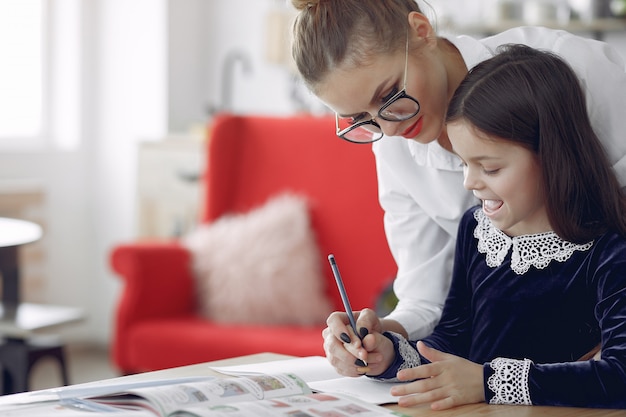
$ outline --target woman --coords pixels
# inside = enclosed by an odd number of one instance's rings
[[[444,122],[447,103],[469,69],[493,55],[496,47],[501,44],[518,43],[555,52],[572,66],[583,86],[593,127],[602,142],[622,186],[626,184],[626,78],[622,59],[607,44],[544,28],[516,28],[482,40],[464,36],[448,39],[439,38],[430,23],[413,0],[291,0],[299,12],[294,25],[293,56],[304,81],[310,90],[337,113],[338,135],[354,142],[374,142],[373,149],[376,156],[380,201],[385,213],[384,221],[390,247],[399,268],[393,287],[399,301],[394,311],[381,320],[369,308],[357,314],[360,331],[394,331],[414,339],[429,335],[440,318],[443,303],[449,288],[457,227],[463,212],[477,202],[471,194],[463,189],[461,161],[452,153]],[[356,376],[358,360],[366,360],[367,354],[349,328],[345,314],[336,312],[329,317],[324,335],[326,355],[341,374]]]

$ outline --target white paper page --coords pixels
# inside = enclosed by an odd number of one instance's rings
[[[253,373],[269,373],[290,372],[294,373],[304,380],[312,389],[322,392],[347,394],[373,404],[384,404],[397,403],[397,397],[390,395],[390,387],[398,383],[389,383],[377,381],[364,377],[345,377],[337,373],[325,357],[317,356],[305,357],[251,364],[219,367],[210,367],[215,371],[229,375],[243,375]]]
[[[110,417],[113,415],[121,415],[117,413],[112,414],[112,411],[97,411],[99,408],[90,408],[87,406],[81,406],[80,402],[75,402],[73,406],[68,404],[64,405],[57,402],[40,403],[16,406],[0,405],[0,415],[3,417]],[[154,413],[147,411],[138,411],[128,415],[135,417],[154,417]]]
[[[398,398],[390,394],[390,390],[393,385],[398,385],[398,383],[393,383],[377,381],[363,376],[354,378],[350,377],[344,377],[330,380],[310,382],[308,384],[312,390],[326,393],[345,394],[359,399],[368,403],[381,405],[386,404],[397,404]]]
[[[228,375],[237,376],[256,373],[265,374],[287,373],[292,372],[296,374],[307,383],[317,381],[339,378],[343,378],[332,366],[325,357],[318,356],[305,357],[242,365],[211,367],[212,370]]]

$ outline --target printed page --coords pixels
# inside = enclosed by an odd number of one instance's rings
[[[246,377],[215,379],[207,381],[135,389],[115,395],[93,398],[89,399],[102,404],[113,405],[121,409],[147,409],[161,416],[166,416],[174,410],[196,405],[202,403],[213,406],[248,401],[260,400],[299,394],[312,393],[304,381],[292,374],[280,374],[278,375],[254,375]]]
[[[398,399],[390,394],[390,388],[398,383],[381,382],[365,377],[345,377],[337,373],[325,357],[317,356],[306,357],[243,365],[216,367],[211,367],[212,370],[229,375],[237,375],[273,373],[278,372],[291,372],[297,375],[305,381],[312,390],[322,392],[347,394],[351,396],[373,404],[396,404]]]
[[[169,417],[271,417],[282,416],[297,417],[320,416],[335,417],[350,416],[367,417],[390,416],[404,416],[403,414],[375,405],[345,396],[322,393],[314,393],[307,395],[300,395],[253,402],[247,402],[224,405],[215,405],[204,407],[192,407],[172,413]]]
[[[78,401],[70,403],[62,404],[58,402],[33,403],[24,405],[0,406],[0,415],[3,417],[111,417],[111,410],[100,409],[96,404],[91,404],[87,401]],[[155,417],[154,413],[145,410],[141,411],[133,412],[132,417]]]
[[[25,405],[50,402],[53,401],[63,401],[69,399],[103,396],[123,392],[127,392],[132,389],[162,385],[170,385],[195,381],[215,380],[218,377],[212,376],[189,376],[187,377],[160,379],[156,379],[128,381],[119,381],[118,378],[106,380],[96,381],[67,386],[58,387],[9,395],[0,396],[0,409],[7,407],[17,407],[21,405]]]

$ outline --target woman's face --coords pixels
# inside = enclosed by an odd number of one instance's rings
[[[448,85],[446,68],[438,57],[437,49],[424,46],[418,51],[409,51],[408,58],[404,49],[391,55],[382,55],[373,59],[366,65],[355,68],[344,66],[332,71],[316,88],[318,97],[341,117],[367,120],[374,117],[386,136],[400,136],[422,143],[428,143],[438,138],[444,127],[445,110],[451,93]],[[376,117],[380,108],[397,92],[403,88],[405,62],[407,70],[406,93],[417,100],[420,105],[420,111],[412,118],[399,122],[386,121]]]

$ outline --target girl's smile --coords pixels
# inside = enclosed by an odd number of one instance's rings
[[[483,205],[483,210],[488,217],[492,217],[497,215],[498,210],[503,207],[503,201],[501,200],[495,200],[485,199],[481,201]]]

